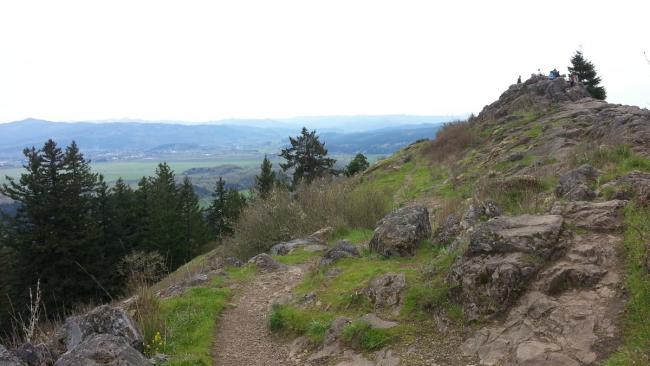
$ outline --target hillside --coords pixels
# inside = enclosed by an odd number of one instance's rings
[[[191,261],[155,285],[118,304],[134,316],[151,362],[164,365],[404,365],[650,365],[650,161],[650,110],[591,99],[581,83],[573,87],[563,80],[533,77],[523,83],[510,86],[498,99],[467,121],[449,124],[439,130],[435,140],[414,142],[355,177],[314,183],[291,194],[277,192],[267,201],[248,207],[235,227],[235,235],[215,249]],[[147,360],[129,364],[148,365]]]

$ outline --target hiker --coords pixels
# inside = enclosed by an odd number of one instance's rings
[[[554,80],[556,76],[555,77],[555,73],[553,70],[549,72],[549,74],[548,79],[550,80]]]
[[[520,74],[517,80],[517,84],[521,84],[522,80],[521,82],[521,76]]]
[[[573,74],[570,74],[570,85],[571,87],[575,86],[577,79],[577,75],[575,73],[571,73]]]

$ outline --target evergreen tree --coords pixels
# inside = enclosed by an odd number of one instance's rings
[[[110,197],[111,207],[113,211],[113,228],[115,237],[118,238],[119,242],[125,253],[129,253],[135,250],[137,246],[136,244],[137,224],[138,220],[136,199],[135,194],[131,187],[124,182],[122,178],[119,178],[111,189],[109,199]]]
[[[294,186],[303,181],[307,183],[311,183],[315,179],[334,173],[333,167],[336,160],[327,157],[328,152],[324,144],[320,142],[315,130],[310,132],[304,126],[300,135],[296,137],[289,137],[291,147],[282,150],[280,154],[287,162],[279,164],[285,172],[290,169],[294,168],[293,181]]]
[[[168,266],[172,270],[184,263],[186,256],[186,252],[183,247],[182,236],[182,229],[176,210],[178,208],[177,189],[175,182],[175,175],[168,164],[164,163],[159,164],[155,172],[155,176],[150,179],[150,211],[148,215],[150,219],[149,236],[150,250],[156,250],[166,258]]]
[[[226,183],[220,176],[215,185],[215,190],[212,195],[213,199],[208,211],[208,220],[210,228],[214,236],[219,237],[230,235],[233,233],[235,224],[246,204],[245,196],[233,188],[226,188]]]
[[[355,158],[350,161],[345,170],[345,174],[349,177],[361,172],[365,171],[369,167],[369,163],[367,160],[366,156],[360,153],[358,153]]]
[[[150,214],[152,211],[151,201],[152,203],[152,188],[149,178],[143,177],[139,180],[137,189],[134,193],[135,209],[135,229],[133,237],[133,250],[148,251],[154,250],[151,235],[151,219]]]
[[[606,89],[599,85],[601,81],[601,78],[597,76],[597,72],[593,63],[585,59],[581,51],[577,51],[571,59],[571,66],[568,67],[569,72],[575,74],[580,82],[584,83],[588,91],[593,98],[604,100],[606,99]]]
[[[103,257],[101,251],[90,239],[92,230],[92,200],[98,177],[90,171],[89,165],[73,142],[64,154],[54,141],[48,140],[40,150],[33,148],[23,150],[27,163],[23,166],[26,170],[17,181],[11,178],[0,188],[1,193],[21,204],[12,222],[9,241],[14,249],[18,282],[13,285],[24,293],[40,279],[43,290],[43,301],[50,315],[55,315],[80,302],[105,299],[107,295],[95,275]]]
[[[208,209],[208,213],[207,217],[210,229],[215,237],[219,237],[226,233],[226,222],[225,213],[227,196],[227,192],[225,186],[225,182],[220,176],[215,185],[215,189],[212,195],[212,202]]]
[[[190,178],[186,176],[183,181],[183,183],[179,189],[179,207],[178,211],[180,216],[180,221],[182,225],[182,238],[186,253],[186,260],[190,260],[194,256],[198,254],[200,247],[209,240],[208,229],[203,218],[202,210],[199,205],[199,200],[194,191]]]
[[[276,173],[272,169],[272,165],[270,161],[266,155],[265,156],[260,167],[260,175],[255,176],[255,190],[262,199],[266,200],[273,189],[276,181]]]

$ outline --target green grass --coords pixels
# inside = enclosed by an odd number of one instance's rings
[[[543,131],[543,125],[537,125],[532,127],[526,132],[526,136],[533,138],[536,138],[542,135]]]
[[[211,351],[213,335],[217,317],[224,308],[231,295],[230,290],[225,288],[194,288],[187,291],[181,296],[162,301],[162,311],[166,320],[166,326],[165,343],[163,351],[170,358],[164,365],[173,366],[185,366],[212,365]]]
[[[611,148],[599,148],[587,149],[587,151],[574,157],[573,165],[577,166],[588,163],[604,171],[603,175],[600,179],[601,184],[620,176],[635,170],[646,172],[650,172],[650,159],[644,157],[636,154],[627,146],[621,145]]]
[[[360,228],[356,229],[352,229],[347,227],[342,227],[335,231],[332,236],[330,242],[334,243],[340,240],[347,240],[353,243],[361,243],[370,241],[373,235],[374,231],[370,229]]]
[[[164,320],[165,328],[162,332],[164,343],[160,351],[170,358],[164,365],[169,366],[207,366],[213,364],[211,353],[215,326],[218,317],[232,296],[232,291],[226,286],[232,283],[240,283],[251,280],[256,273],[256,268],[252,266],[226,268],[227,277],[218,276],[211,282],[212,288],[201,287],[191,288],[179,296],[160,301],[161,312]]]
[[[321,256],[322,253],[318,252],[308,252],[301,248],[299,248],[286,255],[278,255],[272,257],[280,262],[287,265],[293,265],[305,263],[309,261],[310,259]]]
[[[329,329],[333,316],[331,313],[308,309],[299,309],[295,307],[283,305],[274,305],[268,318],[268,326],[271,331],[275,333],[287,336],[293,336],[306,335],[312,342],[317,343],[322,342],[325,332]]]
[[[390,342],[395,337],[397,332],[394,328],[388,329],[373,329],[368,323],[361,321],[356,321],[344,328],[342,336],[344,341],[349,345],[355,348],[359,348],[370,351],[380,349]]]
[[[631,203],[626,209],[625,216],[626,229],[624,235],[624,241],[626,253],[626,288],[629,294],[624,317],[624,338],[623,343],[617,352],[612,355],[604,364],[608,366],[641,365],[650,365],[650,275],[643,266],[644,256],[648,255],[645,246],[650,236],[650,208],[641,208]]]

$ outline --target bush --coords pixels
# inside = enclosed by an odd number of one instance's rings
[[[235,234],[225,242],[226,251],[231,255],[244,259],[269,250],[271,246],[279,242],[305,236],[327,226],[338,228],[346,227],[355,228],[373,228],[377,221],[387,213],[388,205],[386,197],[381,191],[368,189],[355,190],[353,182],[348,180],[336,181],[329,179],[323,179],[299,186],[293,194],[285,190],[275,189],[266,200],[257,200],[245,208],[235,227]]]
[[[389,330],[383,329],[375,329],[365,322],[360,321],[356,321],[343,329],[343,338],[347,344],[354,348],[360,348],[371,351],[382,348],[390,341],[392,337]]]
[[[433,162],[449,161],[454,159],[467,148],[478,141],[478,135],[469,122],[465,121],[457,121],[444,124],[442,128],[437,132],[436,137],[425,147],[424,152]]]

